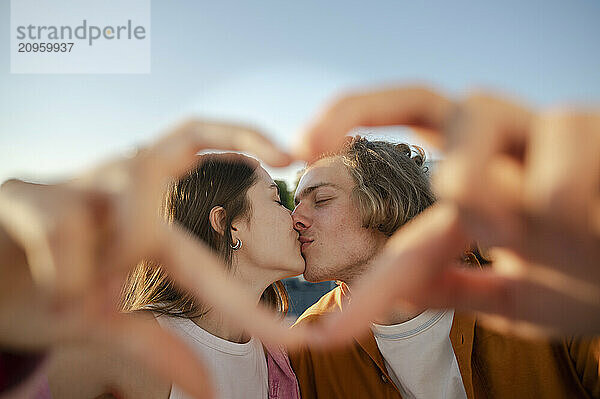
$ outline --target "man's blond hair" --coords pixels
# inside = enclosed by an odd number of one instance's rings
[[[327,155],[340,158],[354,180],[355,184],[351,197],[357,206],[361,216],[363,227],[376,229],[389,236],[407,222],[434,203],[435,199],[431,186],[427,168],[424,164],[426,159],[424,150],[420,147],[403,143],[397,144],[385,141],[373,141],[357,136],[348,140],[344,147],[338,153]]]

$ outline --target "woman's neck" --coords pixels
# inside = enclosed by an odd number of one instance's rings
[[[244,343],[249,341],[250,337],[243,329],[238,327],[235,322],[232,322],[220,312],[209,309],[205,315],[191,319],[195,324],[211,334],[228,341],[239,343]],[[267,275],[273,273],[260,268],[245,266],[238,264],[233,268],[235,271],[231,277],[244,285],[258,304],[263,293],[267,287],[279,278]]]
[[[242,343],[248,342],[250,338],[243,330],[238,328],[225,320],[220,313],[209,310],[204,316],[191,319],[195,324],[211,334],[220,338],[231,342]]]

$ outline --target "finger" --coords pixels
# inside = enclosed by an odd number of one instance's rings
[[[196,155],[198,151],[207,149],[240,151],[251,153],[270,165],[278,167],[289,165],[292,159],[272,142],[259,132],[247,127],[223,123],[192,120],[181,125],[169,134],[161,138],[148,148],[148,152],[153,160],[163,165],[165,176],[174,177],[180,175],[197,161]]]
[[[436,302],[444,302],[460,310],[478,311],[489,315],[498,316],[493,318],[498,328],[505,327],[501,320],[514,322],[516,331],[522,334],[536,332],[528,328],[532,323],[548,332],[568,334],[596,334],[600,328],[600,319],[597,315],[600,307],[600,294],[596,287],[544,268],[524,263],[515,256],[503,256],[499,259],[496,251],[494,263],[494,269],[480,270],[452,268],[447,271],[447,278],[452,290],[448,290],[451,295],[445,298],[436,297],[434,292],[432,306],[436,306]]]
[[[6,203],[0,199],[0,219],[6,231],[23,249],[26,255],[29,268],[33,279],[38,287],[48,292],[55,291],[56,277],[57,272],[56,267],[50,246],[44,229],[34,218],[30,217],[29,210],[25,209],[21,204]]]
[[[476,183],[471,169],[480,167],[469,163],[462,159],[453,158],[443,161],[433,178],[434,189],[438,198],[450,199],[457,202],[460,212],[460,218],[472,236],[486,246],[507,245],[521,240],[526,231],[520,218],[523,184],[523,173],[522,166],[517,164],[514,160],[504,156],[499,156],[488,162],[486,175],[480,177],[482,181]]]
[[[195,397],[213,397],[213,389],[208,370],[185,343],[170,332],[161,328],[150,312],[120,313],[114,308],[115,299],[106,293],[104,286],[92,286],[87,296],[80,301],[72,304],[56,315],[61,327],[56,342],[63,343],[71,343],[98,344],[123,354],[125,359],[134,359],[157,375],[180,386]]]
[[[513,99],[509,99],[496,95],[492,95],[482,92],[475,92],[467,96],[459,106],[455,107],[453,116],[446,121],[445,132],[452,140],[449,150],[459,150],[471,155],[471,159],[475,161],[486,161],[499,154],[510,156],[521,161],[524,156],[524,148],[527,143],[534,114],[528,107]]]
[[[519,216],[524,227],[521,239],[509,240],[507,247],[515,251],[525,260],[532,263],[542,264],[549,268],[575,278],[588,281],[600,287],[600,270],[597,266],[600,259],[600,237],[587,231],[574,231],[550,218],[542,217],[528,213],[524,213]]]
[[[205,246],[176,225],[162,231],[160,252],[161,264],[165,264],[165,269],[173,279],[184,289],[195,296],[204,303],[210,304],[215,310],[224,314],[231,323],[246,330],[250,334],[259,338],[264,342],[292,346],[296,346],[305,341],[309,332],[309,328],[289,330],[274,313],[259,306],[244,286],[232,280],[225,271],[225,267],[219,259]]]
[[[599,306],[588,301],[583,301],[557,290],[552,287],[528,280],[505,278],[491,275],[487,276],[482,275],[471,279],[471,285],[464,285],[468,288],[462,291],[462,297],[457,302],[457,309],[477,310],[491,315],[500,316],[495,323],[502,319],[527,325],[533,324],[555,334],[598,334],[600,330]],[[495,287],[487,291],[473,289],[474,285]],[[518,334],[520,328],[514,328]],[[477,284],[472,284],[475,279]]]
[[[86,345],[97,344],[123,354],[125,359],[134,359],[157,375],[180,386],[195,397],[213,397],[213,389],[209,373],[203,364],[183,342],[168,331],[161,328],[150,312],[120,313],[115,306],[114,290],[106,291],[106,287],[101,284],[91,286],[88,293],[78,301],[67,304],[52,309],[53,320],[56,324],[52,334],[52,343],[57,344],[64,344],[82,343]]]
[[[600,114],[582,112],[552,111],[541,114],[533,124],[531,145],[528,152],[525,196],[527,201],[527,208],[535,215],[543,216],[575,231],[580,230],[591,232],[590,222],[596,202],[600,195]]]
[[[594,265],[599,257],[598,235],[586,233],[586,223],[593,224],[593,202],[590,192],[599,188],[600,184],[592,188],[588,182],[588,194],[577,194],[578,199],[586,199],[579,205],[570,205],[571,211],[550,211],[534,210],[536,199],[527,198],[527,192],[537,192],[537,180],[543,181],[545,177],[540,177],[555,158],[569,158],[575,156],[566,151],[562,155],[560,147],[553,147],[552,134],[546,138],[544,129],[536,128],[538,132],[533,132],[527,146],[523,164],[508,153],[498,153],[485,163],[474,165],[467,153],[446,160],[435,177],[434,182],[439,197],[452,199],[459,203],[462,219],[472,235],[489,245],[507,246],[518,251],[529,260],[545,264],[580,278],[586,278],[593,281],[600,281],[600,273]],[[584,228],[577,230],[574,223],[555,222],[560,218],[569,219],[573,213],[585,215],[586,201],[590,216],[579,219],[579,225]],[[563,175],[563,181],[568,179],[566,192],[577,192],[577,187],[570,190],[567,186],[579,184],[579,179],[571,178],[578,171],[572,170],[568,177]],[[576,162],[578,169],[595,169],[590,164],[584,167]],[[530,170],[533,165],[540,169],[532,175]],[[571,140],[566,134],[560,134],[561,140]],[[595,158],[586,158],[585,163],[593,164]],[[595,144],[590,138],[589,143],[592,148]],[[591,180],[599,181],[600,177],[592,177]],[[544,157],[539,155],[545,151]],[[551,195],[545,195],[546,200]]]
[[[306,130],[300,135],[300,140],[295,147],[294,153],[298,158],[311,161],[321,154],[336,150],[343,142],[343,137],[353,128],[363,126],[405,125],[428,129],[429,132],[440,131],[452,108],[451,101],[434,91],[425,87],[413,86],[344,96],[328,106]]]
[[[45,185],[11,181],[3,185],[0,195],[0,219],[6,230],[22,247],[27,257],[27,262],[33,279],[46,295],[51,295],[55,298],[78,295],[90,279],[92,260],[90,255],[91,239],[89,230],[91,226],[90,218],[81,193],[69,189],[64,185]]]
[[[453,142],[447,159],[442,166],[435,181],[435,189],[440,198],[452,201],[459,205],[473,234],[480,238],[482,234],[486,234],[485,222],[504,227],[502,236],[504,240],[517,235],[519,226],[514,225],[514,219],[506,216],[520,209],[524,174],[524,156],[529,138],[529,130],[533,114],[529,109],[509,100],[482,94],[476,94],[468,97],[458,108],[457,113],[447,128],[447,135],[451,136]],[[483,216],[487,219],[479,223],[475,223]]]
[[[436,204],[403,227],[391,237],[382,254],[374,264],[373,271],[362,280],[353,291],[347,310],[331,318],[321,331],[323,341],[334,343],[345,342],[353,336],[365,330],[374,318],[381,315],[400,298],[414,304],[421,305],[424,297],[430,294],[432,280],[436,280],[446,265],[462,253],[468,242],[458,222],[458,211],[447,204]]]
[[[456,177],[447,179],[443,186],[438,187],[438,191],[442,196],[467,206],[470,202],[481,202],[480,198],[489,193],[479,194],[477,190],[489,188],[488,180],[490,176],[489,166],[499,159],[505,159],[504,164],[508,166],[508,161],[512,160],[514,166],[523,165],[525,149],[529,138],[529,131],[533,114],[526,108],[504,99],[482,94],[475,94],[470,96],[459,106],[455,108],[455,113],[446,127],[446,134],[451,137],[453,142],[448,155],[446,165],[450,165]],[[513,166],[512,171],[513,178],[518,177],[518,169]]]
[[[200,398],[209,398],[214,397],[214,389],[209,371],[203,363],[195,356],[193,351],[179,339],[160,327],[156,321],[145,318],[139,315],[127,314],[125,315],[116,315],[107,320],[101,319],[96,322],[94,328],[94,339],[100,343],[120,350],[130,357],[138,360],[156,374],[177,385],[193,397]]]
[[[45,227],[39,211],[28,202],[28,196],[41,194],[39,188],[32,184],[13,179],[3,183],[0,192],[0,222],[11,238],[22,247],[26,255],[28,264],[34,281],[40,286],[49,290],[54,288],[56,280],[56,267],[48,239],[46,225]]]
[[[50,234],[49,238],[57,270],[57,300],[65,300],[76,298],[86,292],[88,287],[93,284],[95,272],[95,254],[98,232],[94,230],[98,227],[94,222],[86,199],[82,193],[81,199],[73,202],[69,207],[69,211],[62,217],[56,230]]]
[[[489,329],[504,335],[509,335],[518,336],[525,339],[534,340],[538,340],[552,338],[559,339],[565,337],[565,332],[556,328],[542,327],[539,325],[526,321],[515,321],[502,316],[479,312],[476,314],[477,318],[477,322]]]

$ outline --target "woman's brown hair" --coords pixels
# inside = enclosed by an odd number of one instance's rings
[[[233,250],[233,240],[231,234],[232,223],[240,218],[250,218],[252,210],[247,195],[248,190],[255,184],[257,177],[255,172],[259,165],[256,160],[237,154],[209,154],[202,156],[199,165],[185,176],[170,186],[166,196],[164,211],[165,216],[169,222],[180,224],[215,251],[229,270],[232,266]],[[150,308],[155,313],[188,318],[202,317],[209,309],[196,301],[193,296],[178,288],[157,263],[150,261],[142,261],[130,274],[123,290],[123,311],[132,311]],[[280,280],[269,286],[262,295],[261,301],[284,315],[287,311],[289,302],[287,292]],[[215,230],[209,220],[210,211],[217,206],[223,207],[225,211],[224,228],[222,233]]]

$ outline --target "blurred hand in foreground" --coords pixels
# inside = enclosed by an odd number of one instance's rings
[[[446,158],[439,167],[434,181],[440,203],[399,230],[390,240],[373,272],[354,290],[348,313],[332,320],[326,328],[324,334],[342,341],[357,330],[367,328],[369,320],[401,301],[420,306],[453,307],[485,312],[495,316],[485,318],[499,327],[526,334],[537,332],[530,323],[546,328],[545,332],[600,333],[600,168],[600,113],[578,109],[535,111],[514,101],[488,94],[474,94],[457,102],[425,87],[405,87],[349,95],[340,98],[322,112],[303,134],[295,152],[298,157],[311,161],[324,152],[335,151],[351,128],[362,126],[405,125],[413,128],[432,143],[446,151]],[[472,270],[457,266],[455,261],[471,240],[478,240],[486,246],[500,248],[493,251],[494,266],[487,270]]]
[[[161,201],[167,184],[198,162],[197,151],[205,149],[223,149],[244,151],[254,154],[272,166],[286,166],[291,159],[256,131],[240,126],[191,120],[179,126],[130,158],[116,159],[69,181],[50,185],[33,184],[12,180],[4,183],[0,190],[0,251],[3,260],[0,272],[0,344],[17,351],[44,350],[59,343],[84,341],[112,345],[141,360],[155,372],[176,383],[197,397],[210,396],[212,391],[205,368],[180,341],[151,321],[119,313],[120,290],[128,272],[142,259],[157,259],[178,283],[206,303],[210,303],[263,340],[276,343],[299,342],[299,332],[293,334],[266,310],[256,308],[243,288],[231,282],[220,262],[207,247],[175,225],[168,225],[160,215]]]

